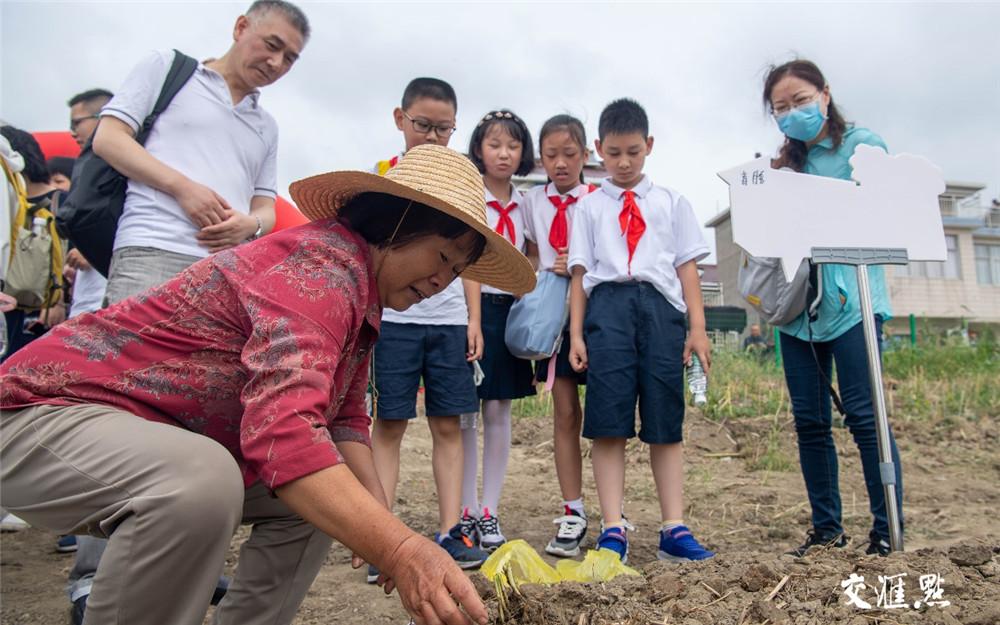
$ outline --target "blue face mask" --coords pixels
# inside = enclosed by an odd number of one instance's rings
[[[787,137],[805,142],[811,141],[817,137],[821,131],[826,120],[825,116],[821,113],[818,100],[804,106],[792,110],[777,119],[778,127]]]

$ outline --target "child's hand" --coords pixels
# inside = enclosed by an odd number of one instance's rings
[[[686,366],[690,364],[692,352],[698,356],[706,375],[709,375],[711,366],[711,354],[710,356],[711,344],[705,331],[693,331],[689,335],[685,343],[683,358],[684,365]]]
[[[484,343],[483,335],[480,324],[476,323],[469,323],[467,330],[467,362],[479,360],[483,357]]]
[[[573,339],[571,337],[570,349],[568,357],[570,363],[573,369],[578,372],[582,372],[587,369],[588,363],[587,349],[583,338]]]
[[[567,265],[568,253],[568,248],[557,248],[557,256],[552,267],[551,271],[556,274],[562,276],[569,276]]]

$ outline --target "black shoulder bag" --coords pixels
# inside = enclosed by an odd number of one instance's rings
[[[128,179],[92,151],[92,138],[78,158],[74,169],[70,193],[64,200],[56,219],[58,229],[102,275],[108,276],[118,221],[122,214]],[[174,49],[175,56],[152,112],[146,117],[135,138],[140,145],[144,144],[155,121],[193,74],[198,64],[196,60]]]

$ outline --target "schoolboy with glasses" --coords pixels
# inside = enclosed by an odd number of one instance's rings
[[[374,399],[372,445],[375,464],[390,510],[395,500],[401,462],[401,443],[409,421],[417,417],[416,402],[420,383],[424,386],[425,412],[432,437],[432,463],[439,508],[438,544],[464,569],[477,568],[487,557],[463,530],[460,520],[463,461],[460,415],[478,411],[478,400],[470,362],[479,359],[483,352],[479,291],[462,280],[454,280],[444,291],[425,299],[420,292],[415,295],[421,300],[403,313],[386,309],[383,315],[382,332],[374,349],[372,385]],[[406,152],[418,146],[428,144],[446,146],[455,129],[457,99],[453,89],[446,81],[423,77],[412,80],[405,89],[400,106],[392,111],[396,126],[403,133]],[[383,175],[397,165],[400,155],[377,163],[372,172]],[[376,584],[380,572],[369,566],[367,581]]]
[[[598,190],[581,199],[574,217],[567,264],[571,273],[570,363],[576,371],[588,370],[583,436],[593,440],[591,456],[604,526],[597,547],[612,550],[625,562],[628,554],[627,525],[623,516],[626,441],[635,436],[635,413],[638,400],[641,423],[639,438],[650,447],[650,465],[655,479],[662,517],[658,557],[673,561],[702,560],[715,554],[701,546],[683,523],[683,466],[684,366],[695,353],[708,372],[710,351],[696,262],[710,253],[689,202],[676,190],[655,186],[642,170],[653,143],[645,110],[634,100],[622,99],[609,103],[600,116],[596,148],[609,174]],[[685,311],[690,321],[690,334],[685,329]]]

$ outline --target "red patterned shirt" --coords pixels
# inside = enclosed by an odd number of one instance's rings
[[[40,404],[102,404],[122,409],[146,419],[179,426],[215,439],[234,455],[248,486],[260,478],[271,489],[343,461],[333,442],[355,441],[370,445],[370,420],[365,407],[369,355],[380,328],[381,308],[366,241],[335,220],[328,219],[285,230],[202,260],[160,286],[94,314],[83,315],[62,324],[9,358],[0,368],[0,408],[11,409]]]

